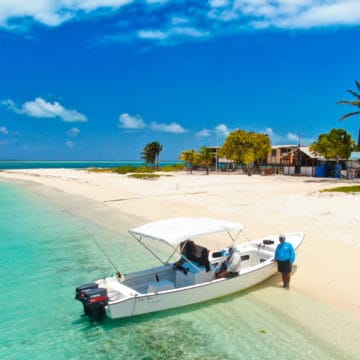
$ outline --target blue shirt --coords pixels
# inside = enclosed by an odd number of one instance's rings
[[[287,242],[283,242],[278,245],[275,252],[275,260],[280,261],[290,261],[290,263],[293,263],[295,259],[295,252],[293,247],[291,243]]]

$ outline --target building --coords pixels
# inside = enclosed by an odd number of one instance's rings
[[[282,172],[287,175],[296,175],[315,176],[316,166],[320,165],[321,162],[325,161],[325,158],[311,151],[308,146],[288,145],[281,145],[279,146],[272,146],[272,150],[269,154],[267,158],[267,166],[275,167],[278,171],[276,172]]]
[[[360,151],[356,151],[351,153],[350,157],[346,162],[345,160],[347,174],[346,174],[349,179],[354,179],[352,178],[360,177]]]
[[[216,171],[220,170],[223,171],[232,170],[236,170],[236,165],[234,161],[230,160],[225,157],[219,157],[218,152],[221,148],[220,146],[213,146],[207,148],[211,149],[214,155],[214,159],[211,168],[215,170]]]

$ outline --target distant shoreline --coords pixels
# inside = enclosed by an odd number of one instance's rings
[[[105,168],[109,167],[126,166],[144,166],[145,162],[142,160],[74,160],[65,160],[63,161],[55,160],[0,160],[0,170],[23,169],[58,169],[62,168],[69,169],[84,169],[94,167],[101,167]],[[168,161],[160,161],[159,164],[160,167],[177,164],[183,164],[183,161],[173,160],[175,161],[170,160]]]

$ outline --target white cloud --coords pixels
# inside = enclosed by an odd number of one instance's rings
[[[127,113],[124,113],[120,115],[118,120],[119,122],[118,126],[121,128],[128,129],[141,129],[146,127],[146,126],[140,115],[138,115],[132,116]]]
[[[4,135],[8,134],[8,131],[6,127],[4,126],[0,126],[0,134],[4,134]]]
[[[183,36],[195,38],[199,38],[209,36],[209,32],[200,30],[195,28],[196,27],[182,27],[178,26],[178,27],[171,28],[169,32],[170,36]]]
[[[226,124],[218,124],[212,130],[208,129],[203,129],[195,134],[198,137],[202,138],[209,137],[215,135],[216,135],[216,137],[222,136],[220,137],[226,137],[229,135],[230,131]]]
[[[142,30],[138,31],[138,37],[142,39],[155,40],[163,40],[167,38],[168,36],[165,32],[156,30]]]
[[[333,1],[314,1],[308,7],[304,7],[298,4],[298,8],[292,8],[293,13],[284,13],[288,16],[277,17],[273,16],[275,25],[279,27],[290,28],[308,28],[321,26],[338,25],[352,25],[359,24],[360,20],[360,4],[358,0],[335,0]]]
[[[126,129],[142,129],[147,126],[140,115],[132,116],[127,113],[124,113],[119,116],[119,127]],[[187,131],[180,125],[174,122],[168,124],[153,122],[150,125],[150,129],[154,131],[159,131],[173,133],[179,134]]]
[[[147,0],[145,1],[149,4],[162,4],[167,2],[170,0]]]
[[[9,109],[15,112],[19,111],[18,110],[16,107],[15,103],[10,99],[5,99],[1,101],[1,105],[3,105],[7,107]]]
[[[185,133],[186,131],[182,126],[174,122],[173,122],[169,124],[160,124],[156,122],[152,122],[151,125],[151,129],[155,131],[159,131],[173,133],[179,134],[181,133]]]
[[[73,137],[77,137],[80,132],[80,130],[79,129],[74,127],[75,128],[71,128],[68,133],[68,135]]]
[[[86,122],[87,120],[86,116],[75,110],[71,109],[67,109],[63,107],[60,103],[56,101],[52,103],[48,102],[43,99],[38,97],[35,100],[26,102],[21,105],[21,107],[17,107],[14,102],[10,99],[5,100],[0,103],[6,106],[11,110],[17,113],[26,115],[30,117],[43,118],[59,118],[66,122]]]
[[[66,141],[65,146],[70,148],[74,148],[75,146],[75,144],[71,141]]]
[[[290,133],[292,132],[288,133],[286,136],[286,140],[287,139],[292,142],[297,142],[295,141],[299,142],[299,136],[298,134]]]
[[[262,133],[267,134],[270,138],[271,142],[273,145],[277,145],[282,144],[280,145],[287,144],[288,144],[289,141],[286,136],[282,136],[275,133],[273,129],[269,127],[266,127],[265,130],[261,130],[260,133]]]
[[[315,141],[315,139],[313,138],[305,138],[301,137],[301,134],[295,134],[290,132],[286,135],[286,139],[288,139],[291,143],[295,143],[297,144],[300,142],[301,145],[304,146],[309,145]]]
[[[0,0],[0,26],[11,28],[15,26],[11,24],[11,20],[24,18],[31,18],[35,21],[50,26],[57,26],[69,20],[80,16],[85,12],[90,12],[102,8],[109,8],[109,12],[132,2],[132,0],[59,0],[55,1],[43,0],[30,1],[18,0]]]
[[[275,135],[273,129],[268,127],[264,130],[266,131],[263,131],[264,133],[270,136],[270,137]]]
[[[283,135],[275,133],[273,129],[269,127],[262,131],[261,132],[266,134],[269,135],[271,141],[273,145],[293,145],[293,144],[297,145],[300,141],[301,145],[305,146],[310,144],[315,141],[313,138],[301,138],[301,135],[290,132],[285,135]],[[300,135],[300,139],[299,141],[299,137]]]
[[[210,137],[212,133],[212,131],[207,129],[202,129],[202,130],[196,133],[195,135],[198,137],[202,138],[206,137]]]
[[[227,126],[228,125],[222,124],[220,124],[215,127],[215,132],[219,135],[223,135],[221,136],[227,137],[230,132],[230,131]]]
[[[223,7],[228,5],[229,4],[229,0],[210,0],[209,3],[211,7]]]
[[[217,0],[199,1],[185,0],[180,2],[176,0],[147,0],[142,2],[131,0],[40,0],[33,1],[16,0],[0,0],[0,26],[10,30],[29,27],[35,22],[50,26],[59,26],[69,20],[87,19],[98,16],[109,17],[109,33],[102,35],[109,41],[127,41],[136,39],[167,45],[188,40],[197,40],[220,35],[267,28],[302,29],[339,25],[354,26],[360,25],[360,7],[359,0]],[[136,17],[130,18],[127,13],[118,10],[126,7],[136,13]],[[116,11],[116,25],[112,27],[111,17]],[[119,32],[117,25],[122,22],[128,24]]]

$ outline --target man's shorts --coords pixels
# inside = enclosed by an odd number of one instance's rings
[[[285,273],[290,273],[292,269],[292,263],[291,265],[290,261],[277,261],[278,267],[278,272]]]

